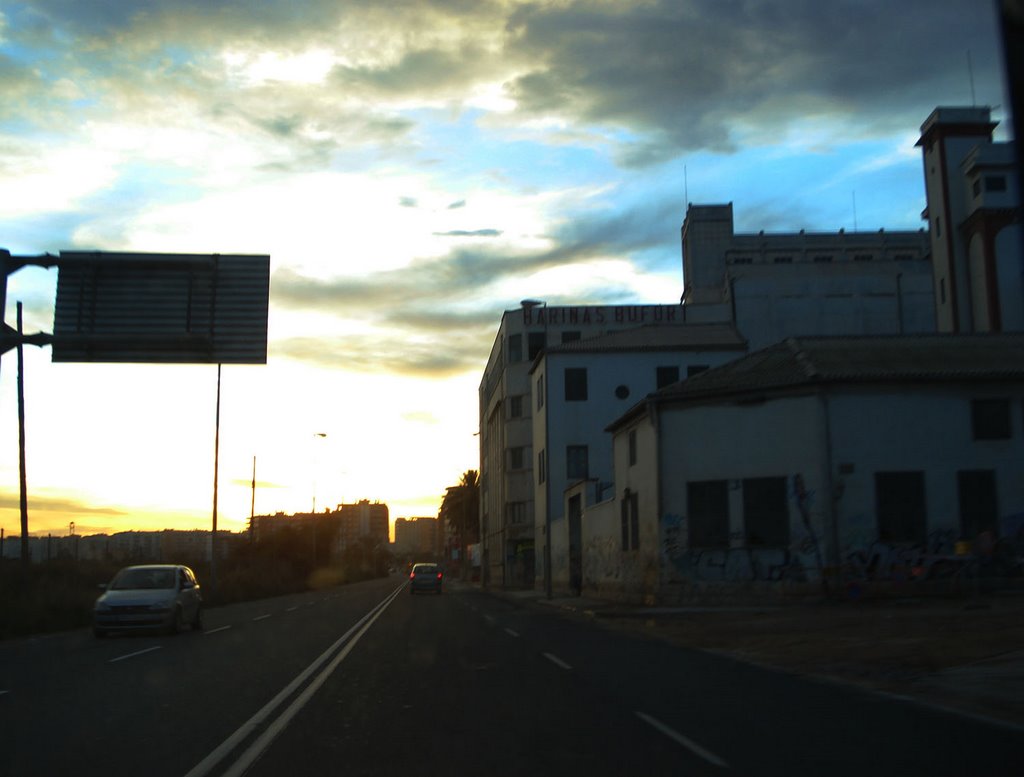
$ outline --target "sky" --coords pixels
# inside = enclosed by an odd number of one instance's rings
[[[737,232],[920,229],[924,198],[918,128],[937,105],[992,106],[999,140],[1011,137],[994,0],[697,0],[508,2],[501,0],[88,0],[0,1],[0,246],[19,256],[77,250],[271,255],[268,364],[224,367],[222,375],[218,527],[242,531],[250,514],[254,463],[256,514],[302,512],[365,499],[388,503],[391,518],[436,515],[445,489],[478,465],[477,387],[503,312],[529,297],[557,304],[675,304],[684,290],[679,233],[687,204],[733,203]],[[216,366],[51,364],[49,348],[25,347],[26,457],[31,534],[209,528],[212,516]],[[20,533],[16,361],[13,349],[0,360],[0,526],[8,536]],[[52,331],[56,271],[28,267],[9,277],[5,322],[14,327],[16,302],[24,304],[25,332]]]

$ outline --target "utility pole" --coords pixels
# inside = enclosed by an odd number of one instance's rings
[[[24,362],[22,338],[23,334],[23,304],[19,301],[16,308],[18,341],[16,346],[18,370],[17,375],[17,392],[19,435],[19,467],[21,535],[21,559],[23,567],[27,568],[30,562],[28,534],[27,483],[26,470],[25,431],[24,380]]]

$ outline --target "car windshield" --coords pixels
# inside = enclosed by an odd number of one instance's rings
[[[173,569],[153,569],[137,568],[122,570],[114,579],[109,587],[112,590],[170,589],[175,588],[175,575]]]
[[[429,574],[434,573],[438,571],[436,565],[428,565],[424,564],[422,565],[418,565],[414,567],[413,572],[415,574]]]

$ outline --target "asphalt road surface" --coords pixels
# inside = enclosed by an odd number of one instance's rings
[[[349,775],[795,775],[1024,775],[1024,732],[890,698],[738,663],[729,659],[616,632],[453,583],[442,595],[410,594],[403,578],[384,580],[209,610],[203,633],[95,639],[86,631],[0,643],[0,777],[75,775],[182,777]]]

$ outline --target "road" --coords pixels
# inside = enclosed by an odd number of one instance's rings
[[[0,644],[0,777],[75,775],[182,777],[345,775],[825,775],[1018,775],[1024,773],[1024,732],[840,686],[813,681],[613,631],[455,583],[442,595],[409,595],[403,579],[395,578],[214,609],[207,612],[204,632],[165,636],[128,636],[96,641],[87,630]]]

